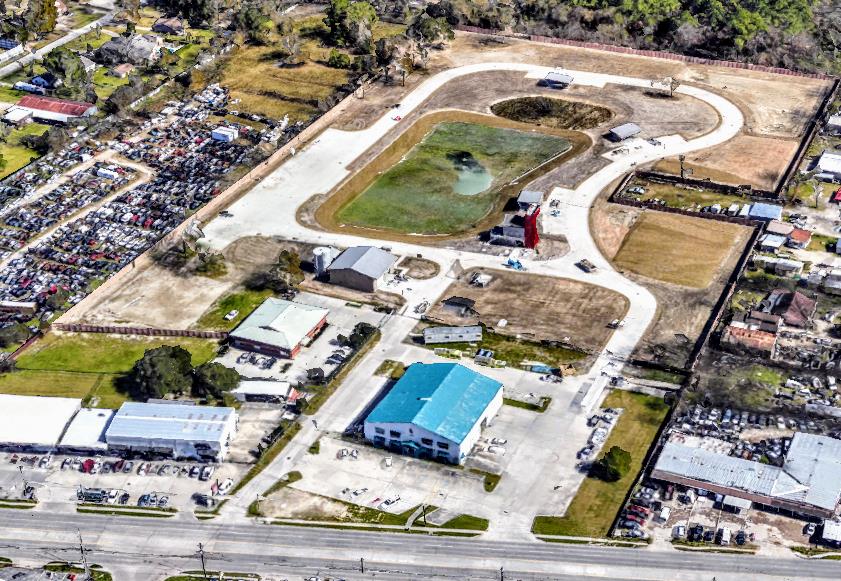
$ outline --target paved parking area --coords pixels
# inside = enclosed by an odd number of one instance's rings
[[[305,348],[293,359],[277,359],[271,367],[264,367],[268,357],[256,355],[252,358],[248,352],[232,348],[216,360],[224,365],[235,369],[244,377],[253,378],[272,379],[294,383],[306,381],[306,370],[313,368],[321,368],[328,375],[339,363],[327,363],[328,358],[339,348],[336,338],[339,334],[348,336],[358,322],[365,322],[377,326],[386,315],[375,311],[368,305],[352,306],[346,301],[326,296],[303,292],[296,295],[295,302],[326,308],[330,311],[327,318],[328,325],[312,344]]]

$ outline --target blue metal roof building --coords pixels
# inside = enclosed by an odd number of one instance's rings
[[[445,459],[458,463],[470,451],[484,425],[490,422],[502,404],[502,383],[455,363],[439,363],[429,364],[415,363],[408,368],[403,376],[369,414],[365,421],[365,436],[376,445],[393,448],[414,455]]]
[[[782,220],[782,206],[765,203],[755,203],[751,205],[748,215],[750,219],[766,221],[777,220]]]

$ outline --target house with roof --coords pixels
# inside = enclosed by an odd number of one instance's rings
[[[841,181],[841,154],[830,150],[824,150],[817,160],[813,169],[816,171],[815,178],[825,182],[836,182]]]
[[[154,33],[167,34],[179,35],[184,33],[184,26],[182,20],[177,17],[162,17],[154,22],[151,28]]]
[[[327,324],[328,309],[291,301],[269,297],[233,330],[229,334],[229,342],[235,348],[281,358],[294,358]]]
[[[832,135],[841,135],[841,113],[836,113],[828,117],[825,127],[825,131]]]
[[[811,232],[807,230],[799,228],[794,228],[788,237],[786,245],[793,248],[804,249],[810,244],[812,236]]]
[[[796,227],[792,223],[776,220],[772,220],[766,225],[765,232],[767,234],[773,234],[788,237]]]
[[[693,446],[672,439],[665,444],[655,464],[652,474],[653,479],[705,490],[717,494],[739,498],[777,511],[822,518],[833,518],[841,496],[841,441],[830,437],[798,432],[794,434],[786,457],[781,467],[739,458],[710,447],[710,438],[706,438],[703,446]],[[722,448],[729,449],[725,441]]]
[[[517,199],[518,206],[522,210],[526,210],[533,205],[540,205],[543,200],[543,192],[532,190],[522,190]]]
[[[22,109],[30,112],[34,119],[50,122],[68,123],[83,117],[89,117],[96,114],[97,110],[95,104],[35,95],[25,95],[9,111],[13,109]]]
[[[160,58],[162,40],[154,35],[145,35],[135,34],[129,37],[118,36],[103,44],[95,53],[95,61],[107,65],[114,65],[122,63],[128,63],[138,66],[144,66],[152,64]]]
[[[789,326],[804,328],[809,326],[816,310],[817,302],[799,291],[792,292],[784,289],[774,289],[763,302],[767,306],[763,310],[782,317],[784,323]]]
[[[384,281],[385,277],[397,260],[397,257],[379,248],[370,246],[350,247],[343,252],[326,268],[330,283],[366,292],[375,292]]]
[[[364,421],[364,437],[376,446],[387,448],[406,455],[448,462],[461,465],[480,437],[482,429],[489,425],[502,406],[503,396],[503,384],[457,363],[413,363],[401,378],[374,408]]]
[[[763,234],[758,243],[759,250],[763,252],[771,252],[776,254],[785,244],[788,239],[784,236],[773,234]]]
[[[34,77],[30,81],[31,84],[49,91],[50,90],[54,90],[62,85],[63,81],[51,72],[45,72]]]

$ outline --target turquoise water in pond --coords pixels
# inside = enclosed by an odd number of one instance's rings
[[[447,154],[447,158],[452,162],[457,175],[457,180],[453,187],[453,191],[458,194],[471,196],[479,194],[488,189],[491,185],[493,178],[486,168],[475,159],[472,154],[466,151],[454,151]]]

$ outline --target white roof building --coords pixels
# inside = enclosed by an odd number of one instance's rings
[[[106,431],[106,440],[110,449],[132,452],[150,452],[169,455],[175,458],[187,458],[217,461],[224,459],[238,424],[238,416],[233,408],[189,405],[180,403],[141,403],[129,402],[123,404],[115,415]]]
[[[105,433],[116,412],[110,409],[102,409],[82,408],[76,415],[70,423],[59,444],[59,448],[65,451],[96,452],[108,450],[105,437]]]
[[[81,400],[72,398],[46,397],[0,394],[0,446],[5,447],[44,450],[54,449],[61,438],[68,424],[81,406]]]
[[[307,343],[325,325],[329,310],[325,308],[269,297],[228,335],[232,345],[237,348],[264,353],[281,357],[294,357],[303,345]]]
[[[841,154],[836,153],[829,151],[824,151],[818,160],[815,168],[818,172],[815,177],[827,181],[831,181],[841,179]]]
[[[244,380],[239,383],[238,387],[230,392],[237,400],[242,402],[250,400],[263,400],[276,401],[286,398],[290,389],[290,383],[286,381],[250,380]]]

